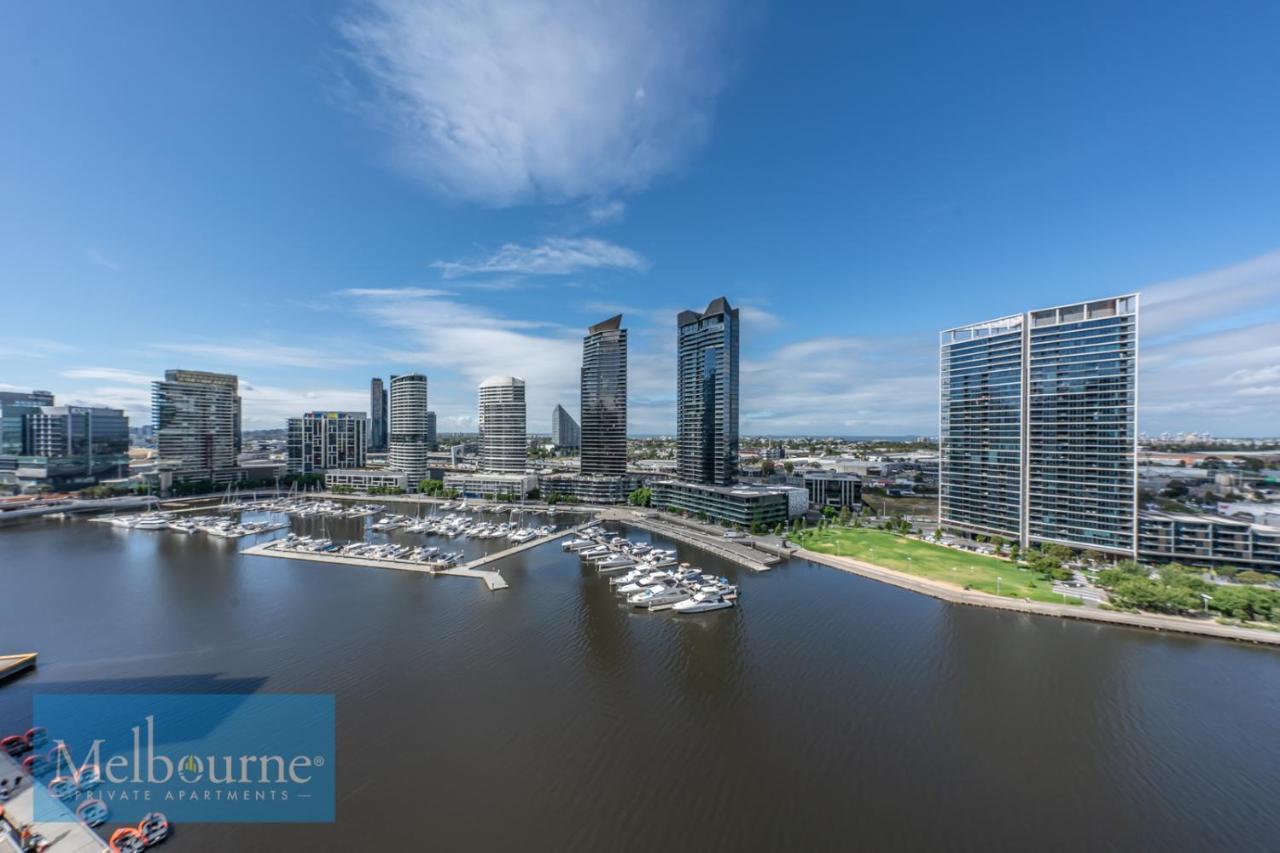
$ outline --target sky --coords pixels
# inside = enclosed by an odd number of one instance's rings
[[[1034,308],[1136,291],[1143,293],[1140,430],[1243,436],[1280,434],[1280,3],[1270,2],[936,2],[730,3],[717,0],[534,0],[169,3],[165,2],[13,4],[0,31],[0,389],[48,388],[62,401],[123,406],[135,424],[149,421],[149,382],[178,366],[240,375],[246,428],[282,428],[285,418],[319,408],[367,411],[370,377],[424,371],[442,431],[475,429],[475,386],[488,375],[514,374],[527,380],[530,432],[547,432],[557,402],[576,413],[582,336],[587,326],[620,311],[630,332],[630,432],[674,433],[675,315],[723,295],[742,310],[741,427],[744,434],[931,435],[937,432],[937,331]]]

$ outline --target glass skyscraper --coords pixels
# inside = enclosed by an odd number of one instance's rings
[[[739,446],[738,420],[739,358],[739,310],[731,308],[725,297],[712,301],[704,312],[682,311],[678,316],[677,472],[679,480],[687,483],[726,486],[736,481]]]
[[[389,447],[387,467],[407,472],[411,491],[415,490],[419,482],[428,475],[428,454],[430,447],[428,397],[428,378],[421,373],[391,375],[389,401]]]
[[[239,477],[238,456],[241,445],[241,399],[238,394],[238,379],[235,375],[186,370],[167,370],[164,381],[154,382],[152,388],[152,413],[158,456],[171,466],[175,480],[211,480],[222,483]]]
[[[371,378],[370,393],[370,416],[368,440],[369,450],[384,451],[388,449],[388,427],[387,423],[388,405],[388,394],[380,377]]]
[[[621,476],[626,474],[627,451],[627,375],[628,365],[627,330],[621,327],[622,316],[618,315],[589,327],[583,342],[583,358],[581,372],[581,419],[580,438],[581,448],[580,471],[588,475]]]
[[[1047,309],[944,331],[940,343],[940,475],[939,516],[944,526],[972,534],[999,535],[1022,544],[1053,543],[1128,555],[1136,551],[1136,412],[1138,349],[1138,296],[1133,294]]]
[[[557,404],[553,410],[551,420],[551,441],[553,446],[558,449],[578,449],[581,443],[581,431],[579,425],[562,405]]]

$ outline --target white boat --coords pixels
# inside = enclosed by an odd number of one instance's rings
[[[671,609],[677,613],[690,614],[730,608],[734,606],[733,601],[728,600],[716,593],[708,592],[698,592],[688,599],[675,603]]]
[[[132,525],[132,529],[147,530],[163,530],[168,529],[171,522],[171,517],[167,515],[153,514],[147,514],[137,518],[136,522]]]

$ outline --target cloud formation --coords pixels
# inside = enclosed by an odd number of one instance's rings
[[[359,76],[360,108],[389,134],[399,165],[448,194],[501,207],[525,201],[562,202],[644,187],[655,176],[675,168],[708,137],[713,103],[724,82],[723,35],[727,20],[721,0],[611,0],[552,0],[448,2],[370,0],[336,22]]]
[[[586,270],[610,270],[639,271],[648,268],[648,262],[639,254],[627,248],[597,238],[578,238],[552,237],[533,247],[508,242],[491,256],[474,262],[450,261],[437,261],[432,264],[446,279],[475,275],[566,275]]]

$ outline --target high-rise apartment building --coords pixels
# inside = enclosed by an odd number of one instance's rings
[[[621,327],[622,316],[618,315],[590,327],[583,343],[583,359],[581,373],[581,472],[588,475],[623,476],[626,472],[627,450],[627,330]]]
[[[429,451],[436,451],[438,447],[437,418],[436,411],[427,411],[427,441]]]
[[[370,391],[370,413],[368,435],[369,450],[380,451],[386,451],[388,447],[388,425],[387,421],[388,407],[388,395],[381,377],[371,378]]]
[[[557,404],[553,410],[551,418],[551,437],[552,445],[558,449],[577,449],[581,442],[581,432],[578,424],[562,405]]]
[[[1001,536],[1022,544],[1053,543],[1126,555],[1137,552],[1136,444],[1137,440],[1138,296],[1134,294],[1029,312],[942,332],[940,344],[940,471],[939,516],[944,526],[968,533]]]
[[[738,422],[739,406],[739,310],[731,308],[726,299],[722,297],[712,301],[704,312],[682,311],[678,317],[677,473],[680,480],[687,483],[727,486],[736,481],[739,446]]]
[[[527,445],[525,383],[520,377],[496,376],[483,381],[478,387],[478,417],[481,440],[481,468],[486,471],[523,473],[527,467]]]
[[[367,433],[368,424],[364,412],[331,412],[317,411],[306,413],[302,416],[288,419],[287,442],[287,472],[293,474],[322,473],[330,469],[359,468],[364,467],[368,442]]]
[[[171,471],[175,480],[207,480],[226,482],[238,478],[238,456],[241,445],[241,399],[238,394],[238,378],[234,375],[185,370],[169,370],[162,381],[154,382],[152,388],[152,415],[158,455]]]
[[[418,482],[426,477],[428,470],[429,434],[428,379],[424,374],[415,374],[392,375],[390,382],[390,407],[388,468],[407,472],[410,489],[416,489]]]

